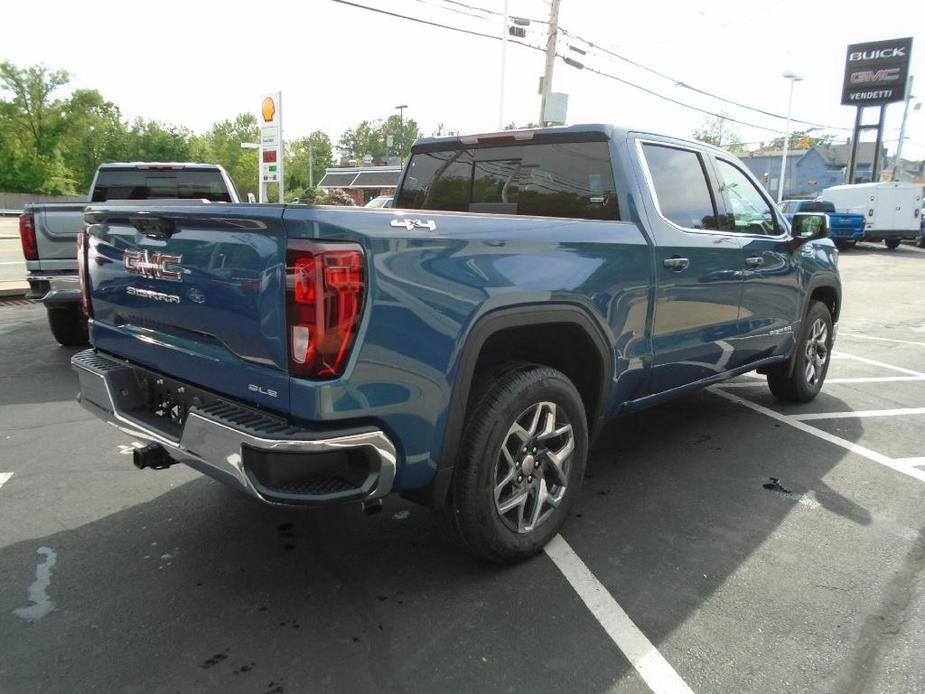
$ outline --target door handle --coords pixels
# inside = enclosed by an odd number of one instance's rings
[[[677,256],[671,257],[663,260],[663,266],[676,272],[680,272],[685,270],[689,267],[690,263],[688,258]]]
[[[753,256],[746,258],[746,265],[751,268],[757,268],[763,265],[764,260],[762,256]]]

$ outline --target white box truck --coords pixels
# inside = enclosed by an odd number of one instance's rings
[[[888,248],[896,248],[902,240],[914,240],[919,236],[923,201],[923,187],[921,183],[901,182],[897,181],[834,186],[824,189],[819,196],[822,200],[831,201],[839,213],[863,214],[866,218],[864,240],[876,242],[884,241]]]

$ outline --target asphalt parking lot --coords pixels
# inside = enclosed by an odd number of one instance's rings
[[[269,509],[179,465],[163,472],[137,471],[131,466],[131,440],[78,408],[68,350],[53,343],[40,306],[0,304],[0,691],[5,692],[412,692],[583,692],[692,691],[705,692],[925,692],[925,252],[906,244],[896,251],[864,244],[842,255],[845,306],[828,381],[819,399],[805,406],[781,406],[758,378],[748,377],[612,423],[595,444],[577,510],[550,551],[515,567],[497,568],[471,559],[441,539],[428,511],[395,498],[375,517],[351,507],[311,511]]]

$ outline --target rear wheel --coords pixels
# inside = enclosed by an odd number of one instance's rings
[[[888,239],[883,241],[888,249],[894,249],[898,247],[901,243],[900,239]]]
[[[46,306],[50,329],[55,339],[63,346],[78,346],[88,343],[88,328],[86,319],[81,315],[78,304],[71,306]]]
[[[925,233],[923,233],[918,236],[916,244],[918,248],[925,248]]]
[[[858,241],[850,240],[835,240],[836,247],[842,250],[846,250],[851,249],[855,247]]]
[[[821,389],[825,379],[830,360],[833,340],[833,325],[830,310],[823,302],[812,301],[802,328],[792,371],[789,375],[782,373],[769,373],[767,379],[770,390],[775,397],[781,400],[795,402],[807,402],[815,398]]]
[[[517,365],[500,374],[476,394],[465,424],[463,444],[455,469],[447,505],[440,511],[444,525],[461,545],[475,555],[499,563],[517,561],[537,553],[560,530],[579,491],[586,463],[588,436],[584,407],[577,389],[564,374],[551,368],[531,365]]]

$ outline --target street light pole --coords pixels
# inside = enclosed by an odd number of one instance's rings
[[[892,180],[897,180],[901,166],[901,158],[905,136],[909,108],[912,98],[912,91],[913,77],[911,74],[908,79],[907,89],[902,121],[899,136],[893,170]]]
[[[789,70],[784,72],[782,76],[790,81],[790,90],[788,104],[784,143],[777,200],[779,204],[783,199],[787,154],[789,149],[790,139],[790,133],[791,115],[794,86],[795,82],[802,80],[804,78]]]
[[[395,107],[395,109],[399,111],[399,121],[400,125],[399,132],[399,138],[403,138],[403,111],[409,106],[405,104],[402,104]],[[403,149],[400,155],[400,160],[403,165]],[[401,147],[401,140],[399,143],[399,147]]]

